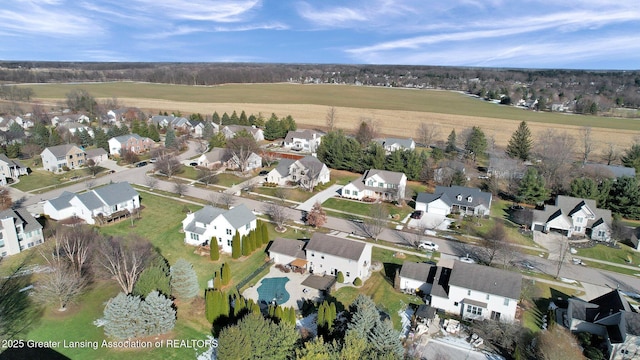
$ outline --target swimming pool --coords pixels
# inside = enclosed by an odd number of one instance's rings
[[[289,300],[290,296],[285,287],[285,285],[290,279],[286,277],[278,277],[276,278],[266,278],[262,280],[260,285],[257,289],[259,302],[263,301],[267,303],[274,301],[278,304],[283,304]]]

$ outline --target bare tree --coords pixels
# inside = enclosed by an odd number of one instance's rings
[[[377,137],[377,129],[375,125],[373,120],[368,118],[362,118],[361,121],[356,130],[355,135],[356,140],[363,146],[367,146],[373,139]]]
[[[274,190],[274,196],[279,199],[281,205],[283,205],[289,194],[289,192],[288,190],[281,187],[279,187]]]
[[[367,235],[377,241],[379,236],[384,230],[387,226],[388,219],[389,217],[389,213],[386,207],[381,201],[372,205],[369,212],[369,216],[365,219],[363,225],[363,229]]]
[[[602,155],[603,160],[607,162],[607,165],[611,165],[614,162],[620,157],[620,153],[615,143],[611,142],[609,142],[606,147]]]
[[[556,270],[555,278],[558,279],[563,266],[567,262],[570,251],[570,246],[567,238],[563,234],[559,240],[558,255]]]
[[[93,159],[89,159],[86,163],[86,168],[90,174],[94,177],[99,173],[101,168],[98,165]]]
[[[176,156],[169,155],[157,159],[155,166],[155,170],[165,175],[170,178],[174,175],[181,171],[183,166]]]
[[[416,134],[419,142],[423,144],[425,147],[429,147],[433,143],[434,139],[440,135],[440,129],[438,125],[434,124],[429,125],[423,121],[418,127]]]
[[[37,144],[33,143],[27,143],[21,147],[21,152],[26,155],[30,158],[32,158],[42,152],[42,148]]]
[[[285,231],[285,223],[288,219],[287,210],[285,207],[272,203],[267,203],[265,206],[265,214],[267,214],[276,225],[276,230],[281,231]]]
[[[576,338],[568,330],[557,324],[550,327],[548,331],[542,331],[538,333],[536,344],[536,354],[535,358],[549,360],[573,360],[584,359]]]
[[[542,134],[537,142],[537,154],[541,160],[540,169],[548,185],[553,189],[557,191],[564,187],[568,181],[571,172],[570,170],[574,160],[574,151],[575,139],[567,133],[556,133],[553,129],[549,129]]]
[[[157,186],[158,182],[158,181],[154,176],[150,175],[146,174],[148,175],[145,175],[145,185],[146,185],[152,190]]]
[[[237,200],[235,196],[234,195],[229,193],[223,192],[218,196],[217,201],[228,209],[230,209],[234,205]]]
[[[240,172],[244,172],[249,164],[247,164],[252,154],[259,151],[259,147],[253,135],[247,133],[242,131],[233,138],[228,140],[226,146],[232,156],[231,161],[235,162]]]
[[[131,294],[134,285],[152,254],[151,244],[146,240],[134,235],[127,238],[117,237],[108,238],[101,241],[98,247],[98,261],[102,268],[106,270],[111,277],[115,279],[125,294]]]
[[[78,270],[74,264],[77,260],[75,256],[68,257],[74,262],[67,261],[65,251],[60,242],[56,239],[53,246],[53,250],[49,249],[45,250],[39,248],[41,256],[46,262],[50,271],[44,274],[35,285],[35,298],[39,301],[46,304],[54,302],[58,304],[58,311],[65,311],[68,304],[82,294],[87,284],[86,280],[83,276],[82,272]]]
[[[267,167],[271,166],[273,163],[277,161],[277,157],[276,156],[273,152],[269,151],[265,151],[264,153],[263,151],[262,158],[263,162],[265,163]]]
[[[494,226],[486,235],[482,243],[483,244],[482,251],[486,258],[486,262],[490,265],[492,265],[494,260],[498,255],[501,250],[503,249],[506,238],[506,233],[502,221],[496,221]]]
[[[57,227],[55,234],[55,241],[59,246],[60,254],[65,257],[73,269],[80,274],[85,274],[89,269],[89,264],[92,258],[94,252],[95,244],[102,241],[102,236],[91,228],[87,226],[75,226],[70,228],[64,227]]]
[[[215,172],[212,170],[206,167],[200,167],[198,170],[198,175],[197,173],[198,180],[207,186],[210,184],[215,184],[218,180]]]
[[[11,208],[13,204],[13,202],[8,188],[4,187],[0,187],[0,210],[5,210]]]
[[[326,119],[326,124],[329,129],[329,131],[333,131],[335,127],[337,119],[337,111],[335,107],[332,107],[327,110]]]
[[[181,197],[182,197],[186,194],[187,190],[187,186],[183,183],[180,181],[175,181],[173,187],[173,191]]]
[[[582,144],[582,159],[583,165],[587,163],[590,154],[591,154],[593,147],[593,141],[591,137],[592,130],[591,127],[582,127],[580,131]]]

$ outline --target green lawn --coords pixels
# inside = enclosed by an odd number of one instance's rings
[[[330,198],[322,204],[325,209],[331,209],[343,211],[355,215],[367,216],[370,214],[370,210],[373,204],[358,201],[335,198]],[[407,206],[398,207],[389,203],[383,203],[387,208],[390,215],[400,215],[398,220],[402,220],[414,210]]]
[[[525,278],[523,281],[523,294],[527,294],[525,300],[522,304],[525,308],[523,314],[522,325],[533,332],[537,332],[541,330],[542,316],[545,314],[551,299],[559,297],[566,299],[572,296],[580,296],[584,292],[568,288],[538,281],[534,282]]]
[[[229,173],[222,173],[217,176],[218,180],[217,185],[225,187],[231,187],[240,183],[248,179],[241,178],[233,174]]]
[[[197,87],[193,86],[124,82],[109,82],[111,83],[73,84],[60,84],[18,85],[33,88],[35,98],[54,98],[63,99],[67,93],[75,89],[83,88],[97,98],[137,98],[141,97],[166,100],[211,103],[213,98],[217,103],[311,104],[342,107],[429,112],[527,121],[532,122],[553,123],[578,126],[601,127],[619,129],[640,130],[640,123],[634,119],[606,118],[591,116],[568,116],[558,113],[523,111],[514,107],[497,106],[488,102],[480,101],[455,92],[374,87],[280,84],[227,84],[223,86]]]
[[[32,173],[26,176],[21,176],[17,184],[11,185],[15,188],[22,191],[30,191],[50,186],[68,185],[71,177],[83,177],[89,175],[88,171],[85,169],[77,169],[58,174],[43,170],[33,170]],[[76,180],[80,182],[85,180]],[[48,188],[47,191],[52,189]]]
[[[312,192],[299,188],[294,188],[288,189],[282,189],[286,195],[286,199],[295,202],[303,202],[307,200],[317,193],[317,191]],[[277,188],[269,187],[264,187],[258,186],[253,188],[253,192],[267,196],[276,197]]]
[[[640,254],[628,246],[620,243],[617,244],[622,248],[618,249],[599,244],[591,248],[577,249],[578,255],[610,262],[627,265],[640,265]],[[630,256],[631,260],[631,264],[627,262]],[[640,266],[637,271],[640,272]]]

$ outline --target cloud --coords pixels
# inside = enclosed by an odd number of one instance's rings
[[[401,2],[389,0],[373,0],[371,1],[349,2],[350,6],[344,6],[342,2],[337,5],[327,5],[323,3],[324,6],[320,7],[313,6],[307,2],[300,2],[295,5],[298,15],[309,21],[316,26],[323,28],[378,28],[383,27],[395,18],[404,16],[414,13],[414,9],[410,6]]]
[[[246,21],[249,12],[258,8],[261,4],[261,0],[216,0],[212,1],[204,0],[193,0],[186,2],[182,0],[131,0],[140,12],[146,9],[154,9],[161,10],[162,15],[174,19],[202,21],[210,21],[227,23],[232,22]]]
[[[102,30],[100,25],[93,23],[89,18],[78,13],[72,9],[64,8],[55,6],[61,4],[61,1],[23,1],[12,4],[20,7],[12,10],[10,6],[0,9],[0,30],[6,34],[20,35],[27,34],[35,34],[48,37],[73,36],[84,37],[89,35],[93,36]],[[88,29],[93,31],[89,34]]]

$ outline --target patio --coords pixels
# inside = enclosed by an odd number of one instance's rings
[[[258,301],[259,295],[257,290],[265,279],[280,278],[285,277],[289,279],[284,286],[289,295],[289,299],[282,304],[277,304],[287,307],[293,306],[298,310],[303,301],[309,299],[315,301],[321,299],[322,295],[321,291],[302,284],[309,278],[309,273],[301,274],[292,271],[288,273],[283,272],[274,266],[273,265],[270,269],[268,274],[255,285],[245,290],[242,295],[246,298]]]

